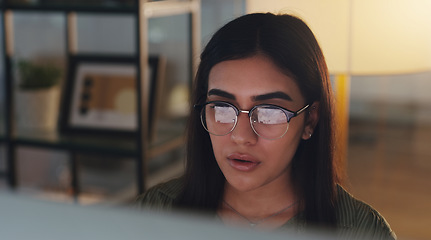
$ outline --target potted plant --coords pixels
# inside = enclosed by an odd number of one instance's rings
[[[18,62],[18,68],[20,75],[20,79],[19,88],[23,90],[35,90],[46,89],[54,87],[59,85],[60,81],[61,74],[61,70],[57,67],[53,65],[47,64],[34,64],[31,62],[26,60],[22,60]]]
[[[54,65],[47,63],[35,63],[26,60],[22,60],[17,63],[18,76],[19,82],[18,87],[18,91],[16,95],[17,124],[19,129],[26,129],[30,128],[35,129],[52,130],[56,128],[59,109],[59,104],[60,90],[59,86],[61,81],[62,72],[60,68]]]

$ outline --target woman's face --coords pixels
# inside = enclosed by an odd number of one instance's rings
[[[290,164],[299,144],[302,139],[308,139],[310,131],[305,120],[306,114],[301,114],[291,119],[287,133],[281,138],[274,140],[269,140],[258,136],[251,127],[249,118],[246,113],[240,113],[236,127],[231,133],[221,136],[210,135],[216,160],[229,185],[239,191],[249,191],[269,186],[287,185],[290,181]],[[208,101],[225,101],[231,103],[241,110],[249,110],[259,104],[272,104],[280,106],[292,111],[297,111],[306,105],[304,98],[300,92],[299,88],[292,78],[283,74],[277,66],[268,58],[264,56],[258,55],[253,57],[243,59],[226,61],[219,63],[213,67],[209,74]]]

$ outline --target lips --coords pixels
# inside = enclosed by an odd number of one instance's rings
[[[246,172],[251,171],[258,167],[261,162],[256,159],[252,156],[247,154],[243,154],[233,153],[235,154],[231,154],[227,157],[228,163],[229,161],[230,166],[239,171],[243,171]]]

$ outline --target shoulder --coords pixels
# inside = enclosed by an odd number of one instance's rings
[[[336,208],[338,223],[341,233],[347,237],[345,238],[367,236],[373,239],[396,239],[395,233],[391,229],[388,223],[380,213],[369,205],[355,198],[343,188],[338,185],[337,188],[337,208]]]
[[[182,178],[177,178],[179,179],[174,179],[164,183],[159,184],[149,189],[143,194],[139,196],[136,201],[137,208],[142,208],[156,210],[170,210],[172,207],[175,200],[182,191],[184,186],[184,182]]]

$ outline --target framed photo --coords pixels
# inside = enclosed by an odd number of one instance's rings
[[[61,111],[60,122],[60,129],[62,133],[77,133],[96,134],[127,135],[132,136],[137,134],[138,124],[137,119],[137,58],[125,56],[103,56],[75,55],[70,57],[69,62],[68,74]],[[155,129],[158,96],[163,80],[159,73],[163,76],[162,61],[160,57],[150,56],[149,61],[149,70],[148,72],[150,81],[149,98],[149,130]],[[148,137],[154,137],[154,131],[150,131]]]

